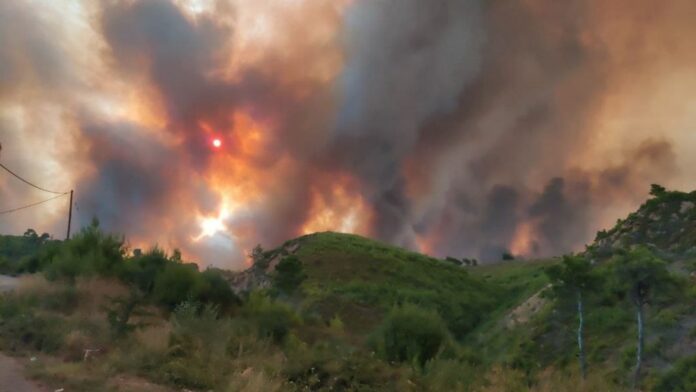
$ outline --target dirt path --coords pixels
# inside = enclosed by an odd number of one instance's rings
[[[23,366],[18,361],[13,358],[0,354],[0,392],[45,392],[49,390],[41,387],[35,383],[26,379],[23,374]]]
[[[35,383],[30,381],[25,378],[23,372],[23,367],[16,359],[0,354],[0,392],[44,392],[48,390],[40,387]],[[17,288],[19,283],[19,279],[15,277],[5,276],[0,275],[0,293],[11,291]]]
[[[0,275],[0,293],[9,291],[13,290],[17,288],[19,284],[19,279],[15,277]]]

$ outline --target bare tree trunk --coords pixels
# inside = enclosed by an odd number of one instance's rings
[[[644,343],[644,323],[643,306],[642,302],[638,302],[636,305],[637,322],[638,332],[638,341],[636,355],[636,362],[634,374],[633,379],[633,389],[635,390],[638,388],[642,363],[642,355]]]
[[[577,338],[579,354],[580,371],[583,379],[587,378],[586,377],[586,364],[584,346],[584,307],[582,294],[579,289],[577,292],[577,301],[578,321]]]

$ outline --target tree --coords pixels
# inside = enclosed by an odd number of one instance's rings
[[[658,258],[648,249],[644,247],[638,247],[617,257],[613,266],[614,274],[618,288],[625,294],[635,308],[637,325],[637,337],[636,360],[632,383],[634,389],[638,386],[642,364],[642,358],[645,338],[644,333],[644,308],[654,296],[656,291],[661,288],[666,288],[674,282],[666,268],[666,263]]]
[[[545,271],[551,282],[553,294],[560,299],[572,299],[576,302],[578,321],[577,334],[578,356],[581,374],[584,380],[586,376],[586,366],[584,342],[584,309],[585,299],[588,293],[599,285],[599,280],[597,275],[593,271],[592,266],[588,260],[581,256],[571,255],[563,256],[562,264],[552,266]]]
[[[23,235],[26,238],[30,238],[28,239],[34,240],[38,239],[38,237],[37,233],[34,229],[30,228],[28,229],[27,229]]]
[[[296,290],[307,277],[304,272],[302,263],[297,256],[292,255],[286,257],[278,263],[275,270],[274,281],[274,287],[284,293],[290,295]]]
[[[261,260],[263,256],[264,251],[260,244],[257,244],[252,250],[249,256],[252,260],[255,263]]]
[[[390,361],[400,362],[415,361],[421,366],[436,356],[449,340],[446,324],[436,311],[424,309],[416,305],[410,304],[395,307],[391,310],[376,333],[372,344]]]
[[[656,184],[651,184],[650,196],[651,195],[655,197],[659,197],[663,195],[667,192],[666,188],[660,185]]]

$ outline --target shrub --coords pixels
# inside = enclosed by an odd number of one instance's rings
[[[141,291],[148,294],[153,292],[155,284],[158,274],[162,272],[168,264],[170,260],[166,253],[157,247],[155,247],[146,253],[128,260],[124,265],[121,272],[121,279],[127,282],[131,282],[137,286]]]
[[[304,271],[302,263],[297,256],[288,256],[279,262],[275,269],[274,282],[274,287],[281,292],[289,295],[295,292],[297,289],[307,277]]]
[[[653,391],[660,392],[664,391],[675,392],[683,392],[696,390],[696,355],[688,358],[680,360],[671,371],[667,372],[660,378]]]
[[[179,304],[190,298],[194,293],[196,286],[201,281],[195,265],[170,263],[156,278],[153,291],[153,295],[157,303],[173,310]]]
[[[244,309],[244,313],[256,322],[258,333],[260,338],[269,338],[278,343],[283,342],[288,334],[291,328],[297,321],[297,317],[291,308],[281,303],[275,302],[264,296],[255,293],[250,296],[249,300]]]
[[[232,290],[229,283],[223,277],[219,272],[213,269],[208,269],[200,274],[200,281],[195,290],[194,295],[195,299],[203,303],[209,303],[218,305],[223,310],[235,305],[239,305],[241,301],[237,295]]]
[[[422,366],[429,360],[435,357],[448,340],[449,336],[444,321],[436,312],[423,309],[415,305],[408,304],[394,308],[386,318],[377,332],[377,348],[384,355],[387,360],[399,362],[416,361]]]
[[[95,274],[106,276],[113,276],[122,265],[125,253],[124,242],[123,238],[105,234],[99,229],[99,222],[95,219],[92,224],[86,227],[72,239],[44,254],[45,259],[38,261],[38,268],[45,266],[47,276],[51,278],[63,278],[73,281],[77,276]]]

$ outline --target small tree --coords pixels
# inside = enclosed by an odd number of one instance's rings
[[[289,295],[295,292],[297,289],[307,277],[304,271],[302,263],[297,256],[292,255],[285,258],[279,262],[275,269],[274,282],[274,287],[284,293]]]
[[[264,251],[260,244],[257,244],[252,250],[249,256],[252,260],[254,263],[260,261],[263,255]]]
[[[577,331],[578,356],[581,374],[584,380],[586,376],[586,365],[584,343],[584,309],[585,299],[590,290],[596,288],[599,284],[599,280],[596,274],[594,274],[590,262],[581,256],[569,255],[563,257],[562,264],[552,266],[545,271],[551,282],[553,294],[560,299],[574,299],[577,307],[578,324]]]
[[[666,188],[660,185],[656,184],[651,184],[650,196],[651,195],[655,197],[660,197],[667,193],[667,192]]]
[[[403,362],[411,361],[423,366],[430,360],[435,357],[446,344],[449,338],[448,331],[445,323],[437,312],[433,310],[427,310],[412,304],[394,307],[387,316],[373,338],[373,343],[388,361]]]
[[[133,323],[130,322],[132,316],[142,316],[150,314],[139,309],[144,304],[144,298],[140,292],[135,288],[131,288],[130,296],[124,297],[119,297],[109,298],[111,307],[106,307],[107,317],[113,336],[119,338],[123,337],[133,330],[146,326],[143,322]]]
[[[645,338],[644,333],[644,306],[650,302],[657,288],[665,288],[671,285],[673,281],[666,267],[666,263],[658,258],[648,249],[644,247],[638,247],[617,257],[614,266],[614,276],[620,289],[627,297],[635,308],[637,325],[637,337],[636,360],[632,383],[634,389],[638,386],[642,364],[642,358]]]

